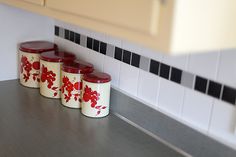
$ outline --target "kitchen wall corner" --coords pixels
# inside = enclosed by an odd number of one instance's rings
[[[0,4],[0,17],[1,21],[0,30],[0,35],[1,33],[0,40],[1,45],[0,48],[0,67],[2,67],[0,73],[0,81],[14,79],[18,78],[18,70],[17,65],[18,59],[16,54],[17,52],[17,45],[19,42],[33,40],[41,40],[54,41],[54,20],[50,18],[31,13],[18,9],[4,5]]]

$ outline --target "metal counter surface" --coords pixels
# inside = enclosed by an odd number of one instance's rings
[[[0,156],[3,157],[55,157],[73,157],[77,156],[86,157],[136,157],[173,157],[184,156],[136,128],[125,122],[116,116],[112,114],[104,118],[98,119],[89,118],[82,115],[79,110],[67,108],[61,105],[59,100],[45,98],[39,94],[39,90],[21,86],[17,80],[13,80],[9,81],[0,81]]]

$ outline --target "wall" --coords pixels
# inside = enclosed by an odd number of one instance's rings
[[[235,122],[236,118],[235,108],[236,86],[236,63],[234,60],[236,57],[236,50],[218,50],[210,52],[171,57],[131,43],[127,41],[111,37],[105,34],[95,32],[75,26],[58,21],[56,21],[55,36],[55,42],[60,45],[60,49],[70,51],[76,54],[78,58],[93,63],[95,66],[96,70],[107,72],[112,76],[112,86],[130,96],[143,102],[153,108],[160,111],[185,124],[226,144],[236,148]],[[151,68],[150,59],[158,62],[159,73],[155,75],[155,69],[151,72]],[[136,66],[133,53],[137,56],[141,56],[139,66]],[[115,46],[124,50],[120,57],[117,49],[115,51]],[[181,71],[181,78],[178,79],[178,71]],[[106,55],[102,54],[106,48]],[[220,84],[221,90],[217,90]],[[107,43],[106,47],[104,48],[104,43]],[[177,72],[175,76],[173,71]]]
[[[5,80],[14,79],[18,77],[17,70],[17,44],[20,42],[30,40],[42,40],[53,41],[54,20],[49,18],[34,14],[29,13],[15,8],[9,7],[5,5],[0,5],[0,17],[1,21],[0,28],[0,65],[0,81]]]

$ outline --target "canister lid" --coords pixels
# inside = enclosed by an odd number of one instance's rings
[[[57,45],[51,42],[45,41],[30,41],[28,42],[24,42],[20,44],[19,49],[24,52],[35,53],[40,53],[44,52],[49,51],[57,50]]]
[[[64,63],[62,67],[62,70],[69,73],[74,73],[85,74],[93,72],[94,68],[93,70],[93,65],[89,63],[82,61],[78,60],[74,60],[73,62],[68,63]]]
[[[97,83],[106,83],[111,81],[111,76],[109,74],[100,72],[92,72],[94,73],[85,74],[83,78],[83,80],[88,81],[86,82]]]
[[[69,52],[52,51],[51,51],[47,52],[44,52],[40,54],[40,59],[45,61],[52,62],[70,62],[76,59],[75,55]]]

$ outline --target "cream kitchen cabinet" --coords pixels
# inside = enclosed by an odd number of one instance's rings
[[[0,0],[0,2],[41,14],[96,31],[104,33],[142,45],[156,50],[160,52],[172,54],[177,54],[208,51],[221,49],[236,48],[236,0],[45,0],[44,6],[34,5],[17,0]],[[43,0],[24,0],[40,4],[43,4]]]
[[[44,4],[44,0],[24,0],[22,1],[33,3],[31,4],[35,4],[43,6]]]

